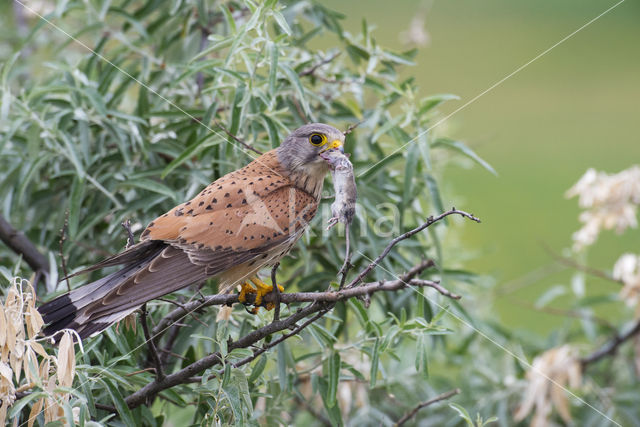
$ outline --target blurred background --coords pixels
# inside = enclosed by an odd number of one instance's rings
[[[640,162],[640,139],[637,132],[640,115],[640,3],[625,1],[450,117],[440,125],[444,134],[464,141],[496,169],[498,177],[470,163],[449,169],[444,183],[456,191],[443,191],[444,204],[472,211],[483,219],[483,225],[464,224],[459,238],[476,253],[464,266],[495,281],[493,300],[501,324],[517,327],[525,326],[545,334],[564,321],[562,317],[532,309],[532,304],[549,288],[570,282],[574,271],[559,264],[555,257],[571,246],[571,234],[579,228],[577,199],[566,199],[563,194],[590,168],[614,173]],[[326,5],[346,15],[345,29],[358,33],[363,19],[376,27],[375,35],[381,44],[401,48],[418,47],[417,66],[406,70],[417,77],[422,96],[437,93],[452,93],[461,98],[442,105],[443,117],[456,110],[614,5],[618,1],[572,0],[565,1],[543,0],[531,2],[503,0],[470,1],[466,0],[388,2],[375,0],[366,3],[329,0]],[[623,251],[638,252],[639,232],[633,229],[621,236],[604,231],[588,255],[589,265],[608,271]],[[591,277],[586,281],[588,296],[610,291],[617,285]],[[570,296],[558,298],[552,306],[562,307],[570,304]],[[605,302],[598,314],[616,317]]]

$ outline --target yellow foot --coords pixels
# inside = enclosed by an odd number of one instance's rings
[[[253,314],[257,313],[258,309],[262,304],[264,296],[273,291],[273,286],[264,283],[259,277],[255,276],[244,282],[241,286],[241,290],[238,298],[240,302],[245,303],[247,299],[247,294],[255,294],[254,309],[250,310]],[[270,310],[276,307],[274,303],[269,302],[264,305],[265,309]],[[284,291],[284,289],[281,285],[277,285],[280,292]],[[251,284],[255,285],[255,289]]]

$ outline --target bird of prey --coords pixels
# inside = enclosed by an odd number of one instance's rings
[[[296,129],[277,148],[262,155],[244,167],[228,174],[213,182],[192,199],[175,207],[150,223],[141,235],[139,243],[77,274],[107,267],[120,266],[118,270],[43,304],[38,308],[48,326],[43,330],[48,336],[66,327],[76,330],[81,338],[94,335],[131,313],[148,301],[212,277],[218,277],[220,293],[230,292],[238,285],[242,285],[241,300],[250,292],[255,293],[256,306],[272,288],[257,277],[258,271],[277,262],[290,251],[316,213],[325,176],[329,170],[327,160],[320,155],[331,150],[343,150],[344,134],[332,126],[313,122]]]

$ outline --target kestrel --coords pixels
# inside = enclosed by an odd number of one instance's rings
[[[272,288],[257,277],[258,271],[277,262],[290,251],[316,213],[323,185],[329,166],[321,154],[333,149],[343,152],[344,134],[332,126],[314,122],[298,128],[287,137],[279,147],[260,156],[246,166],[214,181],[193,198],[152,221],[142,233],[139,243],[77,274],[112,266],[120,266],[119,270],[74,290],[38,307],[47,325],[44,332],[49,335],[65,328],[75,329],[82,338],[94,335],[131,313],[148,301],[212,277],[219,278],[219,293],[231,292],[237,284],[242,286],[241,298],[248,292],[256,293],[256,306]]]

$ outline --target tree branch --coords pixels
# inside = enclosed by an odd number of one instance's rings
[[[380,291],[396,291],[411,285],[432,287],[437,282],[425,281],[414,284],[412,279],[419,274],[434,265],[433,260],[426,260],[412,268],[406,273],[400,276],[400,280],[396,280],[384,282],[371,282],[356,288],[344,289],[337,291],[315,292],[283,293],[279,295],[280,302],[285,304],[307,302],[335,302],[355,297],[367,295]],[[160,334],[174,322],[193,312],[209,306],[220,305],[230,305],[239,302],[237,294],[218,294],[207,296],[202,300],[195,300],[184,304],[168,313],[154,328],[151,335],[155,337]],[[264,303],[275,302],[275,297],[273,293],[269,293],[262,298]],[[246,303],[252,304],[255,300],[255,295],[248,293]]]
[[[162,363],[159,357],[158,351],[153,337],[150,335],[147,322],[147,308],[145,303],[141,310],[141,322],[146,343],[147,343],[149,354],[154,363],[155,368],[156,381],[161,381],[165,377],[162,367]]]
[[[234,364],[234,367],[242,366],[254,360],[257,356],[290,337],[297,334],[310,324],[322,317],[339,301],[357,296],[368,295],[382,291],[396,291],[409,286],[430,286],[436,283],[424,280],[405,282],[401,280],[368,283],[358,287],[339,291],[321,292],[317,293],[309,292],[292,294],[288,293],[280,295],[282,303],[312,301],[314,302],[298,310],[287,318],[280,320],[275,320],[267,325],[253,331],[238,340],[230,342],[227,347],[229,352],[237,348],[247,348],[270,335],[286,329],[291,329],[291,331],[255,350],[252,355]],[[218,352],[214,352],[176,372],[165,376],[162,380],[157,379],[129,396],[125,400],[129,407],[134,408],[145,402],[148,396],[156,395],[161,391],[179,384],[188,383],[195,374],[223,362],[223,356]],[[216,295],[207,298],[209,303],[214,297],[217,304],[224,304],[228,302],[237,302],[237,295]],[[263,298],[267,302],[274,297],[271,293]],[[297,322],[310,316],[314,316],[299,325]],[[154,330],[159,328],[160,323]]]
[[[6,221],[2,215],[0,215],[0,239],[14,252],[22,256],[28,265],[32,268],[34,272],[42,274],[46,277],[48,277],[50,267],[47,257],[38,251],[34,244],[21,232],[13,228],[10,223]]]
[[[399,427],[411,419],[420,410],[426,407],[438,402],[449,398],[460,393],[460,389],[455,389],[448,392],[439,395],[431,399],[426,401],[419,404],[410,411],[400,418],[394,427]]]
[[[637,320],[634,326],[626,332],[622,334],[618,334],[606,344],[589,355],[580,359],[580,361],[583,371],[589,365],[605,357],[613,355],[617,352],[618,347],[622,344],[640,333],[640,320]]]
[[[341,54],[340,50],[329,57],[326,58],[314,65],[309,68],[302,71],[299,74],[300,77],[311,75],[317,77],[315,74],[315,71],[322,66],[331,62]]]
[[[258,155],[262,155],[263,153],[241,139],[232,133],[224,126],[217,120],[214,120],[214,124],[221,129],[231,138],[246,148],[258,154]]]

